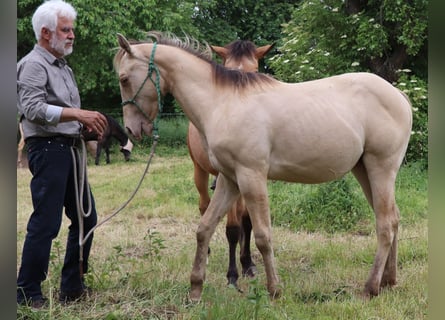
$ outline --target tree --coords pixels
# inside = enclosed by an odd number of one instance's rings
[[[179,36],[187,34],[201,41],[206,41],[211,44],[223,45],[237,39],[253,40],[258,46],[274,42],[280,38],[280,29],[283,21],[289,20],[295,1],[284,0],[278,1],[255,0],[227,1],[199,1],[187,0],[171,1],[149,0],[93,0],[69,0],[77,10],[75,51],[67,59],[75,73],[82,99],[83,106],[90,109],[99,109],[107,111],[113,108],[119,108],[120,97],[117,78],[112,67],[117,31],[129,38],[141,40],[146,38],[146,30],[170,31]],[[31,17],[37,7],[41,4],[43,0],[18,0],[17,15],[17,61],[31,50],[36,40],[31,25]],[[165,111],[173,111],[170,98],[166,98]]]
[[[193,23],[200,31],[202,38],[211,44],[218,45],[224,45],[238,39],[243,40],[249,40],[253,42],[258,46],[274,43],[280,40],[281,32],[281,24],[289,20],[296,4],[299,1],[283,0],[244,0],[232,1],[226,0],[218,1],[212,0],[210,1],[196,1],[195,12],[193,16]],[[264,65],[264,61],[260,61],[260,70],[265,71]]]
[[[377,74],[391,82],[396,81],[399,76],[398,71],[405,68],[413,70],[417,76],[426,79],[427,61],[427,0],[414,0],[410,1],[392,0],[304,0],[295,10],[290,21],[283,25],[283,44],[280,48],[280,54],[274,57],[271,62],[274,70],[284,81],[304,81],[350,71],[369,71]]]
[[[398,87],[410,97],[413,107],[413,130],[407,156],[407,160],[421,160],[427,167],[428,139],[427,63],[427,0],[414,0],[408,1],[392,0],[303,0],[295,10],[290,21],[283,25],[283,34],[282,45],[278,48],[280,52],[268,60],[276,76],[284,81],[295,82],[310,80],[347,72],[362,71],[372,72],[381,76]]]
[[[194,10],[194,5],[191,1],[125,0],[115,0],[111,1],[101,0],[73,0],[69,2],[77,9],[75,50],[67,59],[75,74],[84,107],[91,109],[109,109],[114,107],[120,109],[120,96],[117,78],[112,66],[113,57],[115,52],[113,48],[117,47],[116,33],[125,34],[127,38],[131,38],[141,40],[146,39],[146,32],[153,29],[178,33],[186,32],[191,34],[198,33],[197,28],[193,26],[190,19]],[[31,23],[31,17],[35,10],[43,1],[37,0],[18,0],[18,9],[17,36],[18,42],[17,59],[21,58],[30,51],[36,42]]]

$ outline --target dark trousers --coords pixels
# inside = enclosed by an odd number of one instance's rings
[[[70,146],[61,142],[50,139],[40,138],[27,143],[29,168],[33,176],[30,185],[34,210],[28,222],[27,231],[22,253],[22,258],[17,280],[17,302],[21,302],[25,299],[37,300],[42,298],[41,283],[47,277],[52,241],[57,236],[61,226],[64,207],[66,216],[72,221],[69,228],[64,264],[62,269],[60,289],[66,292],[82,290],[83,282],[80,275],[79,260],[79,227],[75,195],[73,160]],[[91,194],[93,208],[90,216],[84,219],[84,235],[97,224],[97,215],[93,198]],[[92,235],[85,244],[83,250],[83,272],[88,272],[88,259],[92,242]],[[87,194],[85,191],[84,200],[84,208],[87,209]]]

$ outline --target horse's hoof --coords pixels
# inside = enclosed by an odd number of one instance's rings
[[[369,282],[365,284],[365,289],[364,287],[363,294],[364,296],[368,296],[368,300],[379,295],[379,284],[371,283]]]
[[[397,281],[393,278],[391,278],[387,279],[383,278],[380,284],[380,287],[381,289],[386,288],[391,288],[397,285]]]
[[[363,300],[362,301],[366,302],[370,301],[373,296],[372,296],[368,293],[366,291],[362,291],[358,296],[359,300]]]
[[[269,293],[271,299],[277,299],[281,297],[282,293],[282,292],[281,288],[275,288],[273,289],[268,289]]]
[[[237,280],[238,280],[238,276],[237,275],[235,276],[229,276],[227,277],[228,281],[228,286],[231,287],[238,289]]]
[[[255,265],[253,265],[251,266],[245,270],[243,270],[243,276],[245,277],[252,278],[256,277],[257,273],[257,269]]]
[[[201,300],[202,288],[194,287],[192,285],[192,287],[189,294],[189,300],[190,302],[195,304],[200,302]]]

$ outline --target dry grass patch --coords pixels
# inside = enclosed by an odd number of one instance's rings
[[[376,237],[373,231],[366,234],[293,231],[286,227],[273,227],[273,241],[277,265],[284,291],[283,297],[275,301],[269,301],[265,287],[265,276],[261,256],[253,244],[253,258],[258,267],[258,276],[256,280],[240,278],[239,283],[242,293],[227,287],[228,248],[225,233],[225,221],[220,223],[211,241],[211,251],[202,301],[199,305],[190,305],[188,301],[189,279],[196,246],[195,231],[199,221],[198,196],[193,184],[191,160],[186,156],[158,157],[153,160],[149,173],[132,202],[113,219],[96,231],[91,254],[91,271],[87,276],[87,281],[94,289],[94,294],[85,302],[64,307],[56,302],[68,222],[65,218],[60,234],[54,243],[48,279],[44,283],[44,293],[54,299],[50,309],[34,312],[22,307],[18,309],[17,319],[260,319],[425,319],[427,306],[427,220],[419,218],[415,220],[411,217],[408,224],[404,224],[403,215],[399,236],[399,284],[393,289],[383,291],[381,295],[369,302],[362,301],[359,296],[372,264],[376,246]],[[137,157],[131,162],[89,167],[90,181],[95,197],[100,220],[112,212],[126,200],[136,186],[146,165],[145,160]],[[29,188],[30,174],[26,168],[17,171],[17,268],[19,261],[28,217],[32,210]]]

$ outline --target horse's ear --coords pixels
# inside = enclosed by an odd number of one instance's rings
[[[122,34],[118,33],[117,34],[118,42],[120,47],[125,50],[128,54],[132,54],[131,47],[128,41]]]
[[[270,45],[267,45],[260,47],[257,48],[255,54],[256,59],[259,60],[262,58],[274,47],[275,43],[274,43]]]
[[[224,60],[226,60],[228,53],[228,49],[224,47],[214,46],[210,45],[211,48],[213,52],[214,52],[220,57]]]

